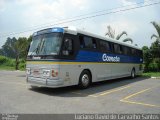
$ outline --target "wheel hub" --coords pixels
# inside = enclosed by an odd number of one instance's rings
[[[86,84],[87,86],[89,82],[89,78],[87,74],[84,74],[82,78],[82,84],[86,86]]]

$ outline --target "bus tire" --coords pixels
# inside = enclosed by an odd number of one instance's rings
[[[83,70],[85,71],[81,71],[83,72],[81,73],[79,78],[79,82],[78,86],[82,89],[84,89],[88,88],[91,83],[91,75],[89,71],[87,70]]]
[[[136,74],[135,76],[135,69],[133,68],[131,72],[131,77],[132,79],[135,78]]]

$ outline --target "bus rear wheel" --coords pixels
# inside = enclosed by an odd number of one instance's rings
[[[83,89],[88,88],[91,83],[91,76],[89,71],[85,70],[80,74],[79,81],[79,82],[78,86]]]
[[[135,69],[132,69],[131,73],[131,77],[132,79],[135,78],[136,74],[135,76]]]

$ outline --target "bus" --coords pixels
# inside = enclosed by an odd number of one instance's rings
[[[142,73],[142,65],[143,61],[142,54],[142,50],[136,46],[115,40],[110,38],[104,37],[94,34],[72,27],[55,27],[51,28],[45,29],[33,33],[32,40],[28,51],[26,67],[26,80],[28,84],[32,87],[49,87],[54,88],[68,86],[77,85],[82,88],[88,88],[92,82],[97,82],[107,80],[115,79],[129,76],[133,78],[137,75]]]

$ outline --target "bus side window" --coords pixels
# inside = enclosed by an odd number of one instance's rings
[[[131,53],[134,57],[136,54],[136,50],[132,48],[131,51]]]
[[[123,47],[123,51],[124,55],[128,55],[128,48],[124,46]]]
[[[73,55],[73,40],[71,39],[66,38],[64,41],[63,52],[62,50],[63,55],[69,56],[67,55]]]
[[[123,54],[124,54],[123,46],[122,45],[118,45],[120,46],[120,52],[118,53]]]
[[[105,42],[104,41],[100,41],[100,48],[102,52],[106,52],[105,46]]]
[[[93,43],[92,38],[88,37],[84,37],[85,48],[93,48]]]
[[[131,48],[128,47],[127,54],[131,56],[132,55],[131,52]]]
[[[97,47],[96,40],[94,39],[92,39],[93,43],[93,48],[96,49]]]
[[[138,57],[142,57],[143,55],[142,51],[141,50],[137,50],[138,53],[137,54]]]
[[[111,46],[111,44],[109,42],[105,41],[100,41],[100,43],[101,51],[106,52],[111,52],[112,51]]]
[[[84,43],[83,36],[79,36],[80,44],[80,48],[84,48],[85,47]]]
[[[118,44],[114,44],[114,52],[120,54],[122,54],[122,49],[120,45]]]
[[[80,48],[94,49],[98,48],[97,47],[96,40],[93,38],[85,36],[79,36],[80,44]]]

